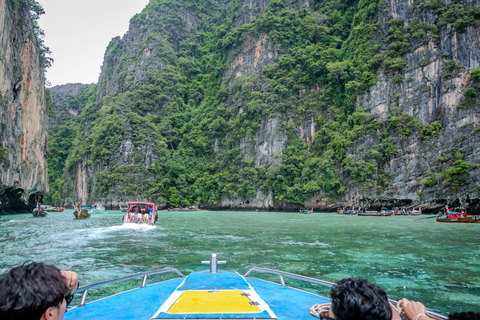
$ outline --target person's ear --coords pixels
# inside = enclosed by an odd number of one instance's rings
[[[42,320],[52,320],[54,316],[54,312],[53,307],[49,307],[49,309],[48,307],[44,313],[43,313],[41,318],[39,319]]]

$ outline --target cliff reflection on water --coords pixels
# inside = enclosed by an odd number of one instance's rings
[[[380,217],[341,216],[331,213],[300,214],[296,213],[223,212],[159,212],[159,219],[156,226],[122,226],[122,212],[108,211],[86,220],[74,220],[70,209],[62,213],[50,213],[44,218],[35,218],[30,214],[6,216],[7,222],[0,225],[0,239],[1,243],[0,268],[4,271],[10,267],[31,260],[52,263],[60,267],[78,271],[82,285],[132,273],[175,266],[184,274],[207,268],[199,263],[208,259],[211,253],[217,253],[220,260],[227,260],[227,265],[219,268],[237,271],[243,275],[252,265],[287,271],[334,282],[349,276],[366,278],[384,288],[392,299],[408,298],[424,302],[428,307],[438,312],[477,310],[480,303],[479,224],[448,224],[436,223],[433,218],[404,216]]]

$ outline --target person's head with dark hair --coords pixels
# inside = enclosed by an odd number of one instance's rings
[[[331,290],[331,306],[329,312],[329,316],[337,320],[392,320],[392,309],[388,301],[387,296],[384,290],[364,279],[359,279],[347,278],[338,282]]]
[[[448,317],[449,320],[480,320],[480,312],[476,312],[471,311],[467,312],[461,312],[450,314]]]
[[[34,262],[29,264],[16,267],[0,277],[0,319],[5,320],[23,319],[28,320],[38,320],[42,319],[51,320],[63,319],[66,307],[65,294],[70,291],[66,279],[59,269],[52,265]]]

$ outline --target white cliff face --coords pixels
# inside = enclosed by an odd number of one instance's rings
[[[27,10],[14,10],[9,1],[0,1],[0,122],[0,148],[6,148],[6,158],[0,162],[0,188],[4,190],[12,188],[24,193],[22,197],[25,205],[33,201],[34,196],[42,197],[48,190],[47,167],[47,114],[44,90],[45,81],[43,68],[41,67],[36,45],[31,39],[35,39]],[[8,200],[8,196],[4,196],[4,202],[12,203],[12,199]],[[11,210],[21,209],[22,204],[18,204]],[[9,205],[3,202],[4,207]]]

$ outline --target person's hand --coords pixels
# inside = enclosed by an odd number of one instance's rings
[[[408,300],[404,298],[401,300],[402,304],[402,308],[405,313],[406,319],[410,320],[414,319],[417,315],[422,314],[424,315],[419,317],[418,316],[417,320],[425,320],[432,319],[427,316],[426,315],[426,308],[421,302],[411,301]]]
[[[72,292],[76,290],[78,286],[78,276],[75,272],[71,271],[60,270],[61,274],[66,278],[66,283],[68,287],[72,290]]]

